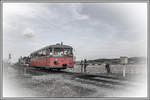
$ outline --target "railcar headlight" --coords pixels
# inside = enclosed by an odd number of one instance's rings
[[[71,65],[72,63],[73,62],[68,63]]]
[[[57,57],[55,60],[56,61],[58,61]]]

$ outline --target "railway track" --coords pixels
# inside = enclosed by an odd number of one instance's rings
[[[16,84],[17,82],[16,88],[17,86],[18,91],[22,90],[25,88],[26,89],[26,93],[21,95],[25,95],[25,97],[28,93],[29,91],[31,96],[33,92],[33,95],[38,96],[55,97],[53,96],[57,97],[61,96],[64,97],[68,96],[69,97],[79,96],[86,97],[86,96],[95,97],[107,96],[116,95],[118,96],[118,91],[120,92],[128,90],[127,94],[130,90],[134,90],[130,88],[137,86],[137,82],[128,80],[128,79],[122,77],[118,77],[117,74],[93,73],[86,73],[74,72],[77,70],[72,70],[52,71],[48,69],[40,68],[29,67],[16,65],[12,65],[14,66],[9,66],[12,68],[6,68],[5,66],[5,75],[8,80],[12,81],[12,83]],[[55,94],[54,92],[55,90]]]

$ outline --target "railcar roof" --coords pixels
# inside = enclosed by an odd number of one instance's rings
[[[66,45],[57,44],[55,45],[50,45],[42,48],[31,53],[31,54],[35,53],[44,49],[51,48],[72,48],[72,46]]]

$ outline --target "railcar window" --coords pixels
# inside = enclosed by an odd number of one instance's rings
[[[42,56],[42,51],[39,51],[38,53],[38,57]]]
[[[35,53],[34,56],[34,58],[37,58],[37,53]]]
[[[53,55],[53,51],[52,48],[49,48],[49,55]]]
[[[37,57],[37,53],[34,53],[33,56],[33,58],[36,58]]]
[[[66,48],[65,50],[64,48],[64,55],[71,55],[71,49],[70,48]]]
[[[44,50],[46,49],[42,50],[42,56],[46,56],[46,50]]]
[[[50,51],[48,50],[50,49],[46,49],[46,56],[48,56]]]
[[[54,55],[61,56],[62,56],[64,51],[63,48],[54,48]]]

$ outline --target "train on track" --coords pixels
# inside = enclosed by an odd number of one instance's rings
[[[53,69],[62,70],[60,69],[73,68],[74,66],[74,59],[73,50],[72,46],[67,45],[63,45],[63,43],[58,43],[54,45],[50,45],[33,52],[29,55],[29,57],[20,58],[19,61],[19,63],[24,64],[28,64],[29,67],[41,67]]]

